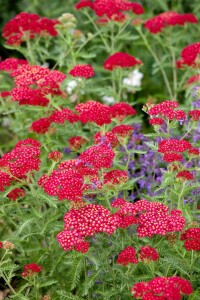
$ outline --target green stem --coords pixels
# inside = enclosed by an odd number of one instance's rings
[[[144,43],[147,48],[154,58],[159,67],[161,72],[163,76],[164,81],[169,95],[171,99],[173,99],[173,95],[172,90],[170,86],[169,81],[167,77],[167,75],[162,65],[162,63],[159,59],[157,55],[152,48],[149,43],[146,37],[143,33],[141,29],[137,27],[136,28],[136,29],[143,40]]]

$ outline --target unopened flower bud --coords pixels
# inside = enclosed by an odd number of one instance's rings
[[[15,247],[15,246],[12,242],[8,241],[3,241],[3,247],[1,247],[7,250],[10,249],[14,249]]]

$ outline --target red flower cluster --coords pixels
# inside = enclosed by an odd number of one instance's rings
[[[155,248],[151,247],[147,245],[146,246],[142,246],[140,249],[139,255],[139,259],[144,262],[155,261],[159,259],[159,255]]]
[[[83,176],[77,173],[77,172],[73,170],[57,169],[59,170],[55,170],[49,175],[51,176],[43,175],[38,182],[39,185],[43,187],[44,190],[48,195],[53,196],[58,196],[58,200],[61,200],[66,199],[70,201],[81,201],[83,193]]]
[[[200,74],[198,74],[193,76],[187,80],[186,85],[189,85],[198,82],[196,83],[200,83]]]
[[[28,64],[28,61],[23,59],[12,58],[8,58],[0,62],[0,70],[1,70],[5,71],[10,72],[14,70],[15,70],[22,65],[24,65]]]
[[[65,251],[73,249],[75,246],[77,251],[86,252],[88,248],[85,243],[84,238],[88,236],[93,236],[97,233],[104,232],[111,235],[113,234],[117,227],[118,219],[116,216],[111,214],[109,210],[100,205],[89,204],[77,210],[73,209],[66,213],[64,217],[65,226],[64,230],[57,235],[57,239],[61,246]]]
[[[112,71],[117,68],[128,68],[133,67],[136,65],[141,65],[142,63],[143,62],[139,60],[135,58],[135,57],[123,52],[116,52],[116,53],[108,57],[104,63],[103,66],[105,69]]]
[[[124,139],[128,137],[134,129],[132,126],[128,125],[122,125],[115,126],[112,130],[105,133],[103,136],[101,132],[97,132],[94,137],[95,144],[104,144],[112,147],[113,148],[114,148],[120,145],[124,140]]]
[[[49,101],[44,95],[41,89],[36,89],[34,90],[28,87],[22,87],[18,88],[13,88],[11,92],[12,100],[14,101],[18,101],[19,105],[43,106],[47,106],[49,102]]]
[[[181,240],[184,241],[184,247],[185,247],[187,251],[193,250],[196,251],[200,251],[200,228],[188,228],[181,236]]]
[[[119,138],[124,138],[130,136],[130,135],[134,129],[132,126],[128,125],[126,125],[122,124],[122,125],[115,126],[112,130],[112,133],[116,135]],[[130,113],[134,114],[135,112],[134,110],[130,110],[133,111]],[[115,104],[115,108],[119,107],[120,106],[116,106]]]
[[[88,122],[93,122],[100,126],[111,123],[110,110],[109,106],[101,104],[101,103],[92,100],[84,103],[78,104],[75,108],[76,111],[79,112],[79,120],[84,124],[86,124]]]
[[[43,268],[43,267],[39,265],[34,263],[30,263],[30,264],[25,265],[23,271],[22,276],[25,277],[31,276],[37,274],[35,273],[40,273]]]
[[[52,20],[45,17],[41,18],[39,15],[25,12],[22,12],[17,15],[4,26],[2,36],[7,40],[6,43],[10,45],[19,46],[24,40],[36,38],[34,37],[38,35],[43,36],[47,35],[50,36],[55,36],[57,35],[57,31],[55,29],[55,25],[59,23],[58,20]]]
[[[86,164],[88,164],[97,169],[105,168],[109,168],[112,166],[115,155],[114,151],[112,149],[105,145],[99,145],[95,146],[92,146],[83,152],[81,154],[79,157],[80,160]]]
[[[136,110],[132,108],[132,106],[126,103],[122,102],[121,103],[117,103],[110,107],[110,110],[111,118],[115,118],[119,120],[121,122],[124,118],[128,116],[132,116],[136,114]]]
[[[94,0],[94,2],[87,0],[80,0],[75,6],[76,9],[80,9],[82,8],[89,7],[94,11],[97,16],[102,17],[103,17],[105,14],[108,19],[118,21],[123,21],[126,17],[123,11],[131,11],[137,15],[145,13],[143,8],[140,4],[132,2],[125,0]]]
[[[53,151],[49,153],[48,156],[49,159],[55,162],[60,162],[62,160],[63,154],[61,152],[57,151]]]
[[[12,200],[15,201],[19,198],[22,197],[24,197],[26,194],[25,190],[20,188],[16,188],[14,189],[10,192],[8,193],[7,197]]]
[[[109,146],[107,147],[111,146],[113,148],[117,147],[119,144],[119,142],[115,134],[111,132],[106,132],[103,136],[101,132],[97,132],[94,137],[94,140],[95,144],[101,144],[99,145],[103,144]]]
[[[62,109],[61,107],[61,110],[57,110],[52,113],[49,117],[50,122],[53,123],[62,124],[66,121],[70,122],[71,123],[78,122],[79,120],[79,119],[78,115],[74,113],[74,112],[67,108]]]
[[[159,118],[152,118],[149,120],[149,124],[154,125],[161,125],[165,122],[164,121],[163,119],[158,117]]]
[[[179,152],[183,152],[190,149],[192,146],[189,141],[184,140],[170,139],[168,140],[164,140],[159,143],[158,148],[158,152],[164,153],[167,152],[172,151]]]
[[[44,134],[48,132],[50,125],[51,124],[48,118],[42,118],[36,121],[34,121],[29,129],[31,131],[35,132],[39,134]]]
[[[47,68],[35,65],[36,66],[32,66],[27,64],[23,64],[11,72],[11,78],[13,76],[16,87],[12,89],[11,94],[13,100],[19,102],[19,105],[23,105],[27,104],[30,105],[34,105],[47,106],[49,100],[45,96],[49,94],[56,95],[60,95],[63,93],[60,89],[60,85],[67,76],[61,72],[57,71],[56,70],[52,71]]]
[[[182,157],[183,158],[181,154],[176,152],[183,152],[192,148],[192,146],[188,141],[182,140],[171,139],[169,140],[164,140],[159,143],[158,148],[158,152],[163,153],[164,153],[163,160],[163,161],[168,162],[178,161],[182,161]]]
[[[104,183],[108,188],[108,186],[111,187],[124,183],[123,184],[128,180],[128,175],[126,171],[118,170],[113,170],[108,172],[107,172],[103,174],[104,178]]]
[[[172,26],[180,25],[182,26],[186,23],[197,23],[198,21],[196,17],[192,14],[180,14],[176,12],[172,11],[168,11],[160,14],[150,19],[145,22],[144,27],[148,29],[151,33],[156,34],[162,31],[165,27]]]
[[[185,220],[183,216],[181,211],[175,210],[169,211],[169,208],[163,204],[158,202],[149,202],[146,200],[140,200],[133,204],[125,201],[121,198],[119,202],[117,198],[112,204],[113,207],[120,207],[119,211],[116,214],[121,218],[121,222],[118,226],[124,228],[133,224],[138,224],[137,231],[139,237],[143,237],[147,236],[151,238],[155,234],[164,235],[170,232],[174,232],[182,230],[185,224]]]
[[[134,247],[129,246],[127,247],[120,252],[118,257],[117,259],[117,263],[119,264],[123,264],[125,266],[130,263],[135,264],[139,263],[138,262],[136,255],[136,251]]]
[[[0,171],[0,191],[4,191],[4,189],[6,186],[10,186],[10,185],[12,181],[13,180],[11,176],[4,172]],[[1,168],[1,159],[0,161],[0,170]]]
[[[182,120],[186,119],[186,115],[184,111],[180,110],[176,110],[174,109],[178,107],[178,102],[174,101],[165,100],[164,102],[157,104],[152,107],[148,110],[148,114],[151,116],[161,116],[165,117],[170,120],[176,119],[177,120]],[[157,118],[150,119],[150,121],[154,123],[154,119],[156,122],[157,120]],[[158,118],[158,119],[159,124],[161,124],[161,120],[163,121],[162,119]],[[153,121],[151,121],[152,119]]]
[[[137,283],[132,287],[131,291],[135,299],[139,298],[140,299],[145,300],[149,299],[150,300],[163,299],[170,300],[174,299],[179,300],[181,299],[183,294],[187,295],[192,294],[193,290],[193,289],[189,281],[180,277],[176,276],[172,276],[174,277],[157,277],[153,279],[148,282],[141,282]]]
[[[94,76],[95,75],[94,70],[92,66],[88,64],[88,65],[81,64],[79,65],[74,66],[74,68],[69,71],[69,74],[73,76],[74,77],[80,77],[89,78]]]
[[[192,120],[197,121],[199,121],[200,119],[200,109],[195,109],[197,110],[193,110],[189,112],[189,116],[193,117],[192,118]]]
[[[200,64],[198,60],[198,56],[200,53],[200,42],[196,42],[198,43],[191,44],[185,47],[181,52],[181,56],[180,60],[177,61],[177,68],[181,68],[186,66],[194,68],[199,68]]]
[[[72,150],[76,151],[80,149],[82,145],[84,145],[87,141],[86,139],[81,137],[82,136],[75,136],[73,137],[68,139],[69,147]]]
[[[34,170],[38,171],[39,169],[40,163],[40,159],[39,157],[40,153],[40,149],[39,149],[41,145],[39,142],[32,139],[24,139],[26,140],[19,141],[16,145],[14,149],[8,153],[4,154],[0,160],[1,175],[5,185],[9,185],[11,182],[17,178],[26,178],[26,175],[30,172]]]
[[[125,266],[130,263],[135,264],[139,263],[136,255],[136,251],[133,247],[129,246],[121,251],[117,259],[117,263],[119,264],[123,264]],[[145,245],[147,246],[142,246],[140,249],[139,254],[138,256],[140,261],[145,262],[154,261],[158,260],[159,256],[155,248],[149,247],[151,246]]]
[[[183,171],[178,172],[176,176],[176,178],[183,178],[185,180],[193,180],[194,178],[192,173],[187,170],[183,170]]]

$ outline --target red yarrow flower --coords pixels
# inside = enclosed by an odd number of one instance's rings
[[[138,262],[136,255],[136,251],[134,247],[129,246],[124,249],[124,250],[120,252],[117,259],[117,263],[120,264],[124,265],[125,266],[130,263],[135,264],[139,263]]]
[[[200,109],[195,109],[197,110],[193,110],[189,112],[189,116],[191,116],[192,120],[195,121],[199,121],[200,119]]]
[[[181,241],[185,241],[184,243],[184,247],[185,247],[187,251],[193,250],[194,251],[200,251],[200,228],[188,228],[181,236]]]
[[[79,65],[77,65],[73,67],[74,68],[70,70],[69,73],[71,75],[74,77],[80,77],[89,78],[94,76],[95,75],[94,70],[92,66],[88,64],[87,65],[81,64]]]
[[[89,122],[93,122],[98,125],[101,126],[105,124],[110,124],[111,122],[111,116],[110,107],[106,105],[100,103],[93,100],[91,100],[84,103],[78,104],[75,108],[75,109],[79,114],[79,120],[84,124],[88,123]]]
[[[60,200],[64,200],[65,199],[69,201],[81,201],[83,193],[83,176],[75,171],[73,170],[57,169],[59,170],[55,170],[48,176],[44,175],[39,179],[38,183],[44,190],[48,195],[53,196],[57,196],[59,201]]]
[[[49,159],[55,162],[60,162],[62,159],[63,155],[64,154],[58,151],[53,151],[49,153],[48,156]]]
[[[107,186],[111,187],[115,185],[117,185],[124,184],[128,179],[128,175],[126,171],[118,170],[113,170],[103,174],[104,180],[104,184]]]
[[[84,145],[87,141],[86,139],[80,136],[75,136],[71,138],[70,138],[67,140],[69,144],[69,148],[74,151],[76,151],[80,149],[82,145]]]
[[[13,88],[11,91],[12,100],[14,101],[18,101],[19,105],[43,106],[47,106],[49,102],[49,99],[46,98],[43,93],[41,89],[32,89],[28,87],[22,87],[18,88]]]
[[[200,83],[200,74],[196,74],[198,75],[195,75],[191,77],[187,80],[186,85],[189,85],[195,83]]]
[[[182,161],[183,157],[181,154],[173,152],[165,152],[163,158],[162,156],[163,161],[167,162]]]
[[[193,180],[194,178],[193,174],[187,170],[183,170],[183,171],[178,172],[176,176],[176,178],[180,178],[186,180]]]
[[[24,65],[28,64],[28,61],[23,59],[12,58],[8,58],[0,62],[0,70],[1,70],[5,71],[10,72],[17,69],[20,66],[26,64]]]
[[[144,262],[155,261],[159,259],[159,255],[155,248],[151,247],[147,245],[146,246],[142,246],[140,249],[139,255],[139,259]]]
[[[47,133],[51,124],[50,120],[48,119],[50,118],[42,118],[38,120],[33,122],[30,128],[29,127],[29,131],[31,131],[35,132],[39,134],[43,134]]]
[[[98,17],[101,17],[106,16],[108,19],[116,21],[123,21],[126,17],[123,12],[130,11],[134,13],[139,15],[144,13],[144,9],[143,8],[140,4],[133,2],[132,2],[125,0],[94,0],[93,2],[88,0],[80,0],[75,6],[76,9],[82,9],[80,8],[90,7],[95,13]]]
[[[158,152],[163,153],[171,151],[179,152],[183,152],[193,147],[192,146],[190,143],[190,142],[184,140],[170,139],[168,140],[164,140],[159,143],[158,148]]]
[[[162,125],[164,122],[165,121],[161,118],[152,118],[149,120],[149,124],[154,125]]]
[[[75,247],[76,250],[83,252],[83,246],[84,250],[88,250],[89,244],[86,245],[84,239],[88,236],[93,236],[97,233],[103,232],[112,235],[117,228],[118,220],[117,216],[111,214],[109,210],[100,205],[90,204],[78,209],[72,209],[65,214],[64,218],[65,226],[64,230],[57,235],[57,239],[64,251],[71,250]]]
[[[7,40],[6,43],[10,45],[12,45],[19,46],[24,40],[28,39],[32,39],[36,37],[38,35],[43,36],[47,35],[51,36],[55,36],[57,35],[57,31],[55,29],[55,25],[59,23],[57,19],[53,20],[46,18],[41,18],[39,15],[25,12],[22,12],[17,15],[4,26],[2,36]]]
[[[181,52],[181,56],[180,60],[178,60],[176,64],[177,66],[177,68],[182,68],[186,66],[194,68],[199,68],[200,64],[199,59],[198,61],[198,56],[200,53],[200,42],[196,42],[198,43],[191,44],[185,47]]]
[[[172,26],[180,25],[183,26],[186,22],[191,23],[197,23],[198,21],[196,17],[192,14],[180,14],[176,12],[170,11],[168,11],[160,14],[150,19],[145,22],[144,27],[148,29],[151,33],[156,34],[162,31],[165,27]]]
[[[24,197],[26,194],[25,190],[20,188],[16,188],[14,189],[10,192],[8,193],[7,197],[12,200],[15,201],[19,198],[22,197]]]
[[[23,270],[22,277],[27,277],[32,276],[38,273],[40,273],[43,268],[43,267],[35,263],[31,263],[26,265],[25,265]]]
[[[79,159],[85,163],[92,165],[94,168],[98,169],[105,168],[109,168],[112,166],[115,155],[115,153],[112,149],[105,145],[98,145],[96,146],[92,146],[90,147],[82,153],[79,157]]]
[[[149,299],[150,300],[156,299],[171,300],[173,299],[180,300],[184,294],[187,295],[192,294],[193,290],[192,286],[188,280],[182,278],[177,276],[172,276],[174,277],[157,277],[153,279],[148,282],[141,282],[134,284],[134,285],[131,290],[132,294],[135,299],[139,298],[140,299],[145,300]]]
[[[137,65],[141,65],[142,63],[142,61],[135,58],[135,57],[123,52],[118,52],[108,57],[104,63],[103,66],[106,70],[108,70],[112,71],[117,68],[128,68],[133,67]]]
[[[122,102],[121,103],[117,103],[110,107],[110,110],[111,118],[115,119],[115,118],[119,120],[121,122],[125,117],[130,116],[134,116],[136,113],[136,111],[130,104]]]

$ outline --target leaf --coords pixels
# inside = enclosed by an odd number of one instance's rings
[[[73,266],[73,274],[72,279],[71,290],[73,290],[78,284],[79,283],[83,268],[84,260],[84,259],[85,258],[81,257],[76,265]]]
[[[84,299],[74,295],[72,293],[61,290],[57,291],[57,294],[63,298],[61,298],[59,299],[66,300],[84,300]]]
[[[82,296],[83,294],[83,296],[87,295],[90,288],[95,284],[95,280],[96,280],[101,271],[100,269],[99,271],[94,274],[93,276],[89,277],[89,281],[88,279],[84,284],[84,288]]]

